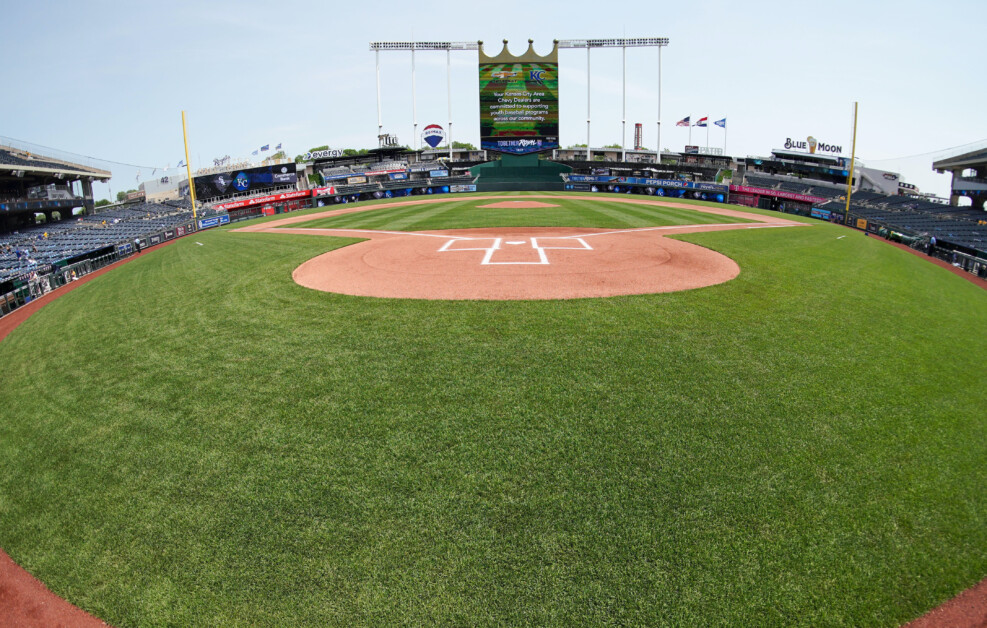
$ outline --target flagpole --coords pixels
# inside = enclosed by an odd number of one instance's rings
[[[189,183],[193,214],[193,220],[197,220],[196,200],[193,180],[191,171],[188,146],[187,133],[186,113],[183,109],[182,114],[183,135],[185,151],[185,157],[187,173]]]
[[[707,144],[706,142],[707,155],[709,152],[709,124],[708,119],[706,123],[707,133]]]
[[[690,120],[689,127],[689,139],[688,143],[691,147],[691,130],[693,126],[693,125]]]
[[[727,148],[727,125],[725,119],[724,120],[724,127],[723,125],[724,131],[724,155],[728,154],[727,153],[726,146]]]

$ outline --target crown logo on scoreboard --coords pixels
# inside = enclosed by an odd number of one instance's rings
[[[533,39],[528,39],[528,48],[522,55],[518,56],[511,54],[508,48],[508,40],[504,38],[502,51],[495,56],[490,56],[485,53],[482,41],[478,41],[478,48],[479,60],[481,64],[494,63],[558,63],[558,39],[553,40],[553,49],[546,55],[538,55],[535,51],[533,45]]]

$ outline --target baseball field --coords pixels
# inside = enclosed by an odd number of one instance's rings
[[[331,251],[358,250],[360,238],[222,229],[196,233],[102,275],[44,307],[0,342],[0,548],[59,595],[113,625],[898,625],[927,611],[987,576],[987,291],[923,260],[863,234],[818,221],[750,209],[767,220],[789,219],[805,225],[754,229],[746,219],[667,205],[631,205],[607,197],[552,196],[549,207],[489,209],[468,194],[425,205],[380,207],[295,225],[304,228],[426,232],[499,227],[621,230],[723,224],[722,229],[662,236],[728,257],[740,270],[732,279],[697,289],[599,298],[504,300],[378,298],[312,290],[293,281],[296,268]],[[546,248],[548,257],[581,252]]]

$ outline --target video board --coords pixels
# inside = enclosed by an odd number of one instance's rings
[[[297,182],[296,164],[291,163],[277,165],[243,169],[209,174],[194,177],[196,198],[203,201],[222,196],[258,191],[280,185],[293,184]]]
[[[479,67],[480,125],[481,147],[486,150],[515,154],[526,154],[559,148],[558,68],[557,48],[545,57],[538,56],[530,46],[527,53],[519,57],[509,54],[505,43],[503,52],[495,57],[487,57],[481,50]]]

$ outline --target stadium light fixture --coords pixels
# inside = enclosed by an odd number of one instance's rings
[[[479,42],[421,41],[399,42],[387,42],[379,41],[369,43],[369,49],[375,52],[376,64],[377,99],[378,121],[378,138],[383,134],[382,127],[380,86],[379,57],[380,51],[410,51],[412,63],[413,146],[418,148],[417,115],[415,84],[415,51],[445,51],[447,58],[447,95],[449,120],[448,121],[449,131],[447,139],[449,147],[449,156],[452,160],[452,125],[451,102],[451,62],[450,55],[451,51],[468,51],[479,50]]]
[[[622,63],[624,68],[622,81],[623,85],[622,153],[622,160],[626,159],[626,47],[658,47],[658,106],[656,164],[660,164],[661,110],[661,49],[669,45],[670,40],[666,37],[649,37],[647,38],[615,38],[575,39],[559,40],[558,48],[579,49],[584,47],[587,51],[587,160],[590,160],[590,134],[589,57],[591,48],[621,48],[624,53]]]

